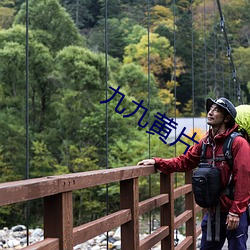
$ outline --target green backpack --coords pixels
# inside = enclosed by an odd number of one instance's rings
[[[236,122],[239,126],[239,130],[242,134],[248,141],[249,143],[250,133],[250,105],[240,105],[236,107],[237,114],[235,120]]]

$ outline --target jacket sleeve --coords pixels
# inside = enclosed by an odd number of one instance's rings
[[[184,154],[180,156],[175,158],[165,159],[154,157],[155,163],[156,168],[160,170],[162,172],[166,174],[172,173],[175,172],[184,172],[189,171],[197,167],[200,161],[201,150],[202,146],[202,141],[200,141],[199,144],[196,144],[189,149],[185,155]]]
[[[250,200],[250,144],[243,138],[239,136],[238,135],[233,142],[232,148],[233,160],[234,158],[233,167],[233,176],[235,185],[234,190],[234,200],[230,209],[230,212],[232,212],[240,215],[241,214],[245,211]]]

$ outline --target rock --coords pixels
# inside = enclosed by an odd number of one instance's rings
[[[120,250],[121,248],[121,241],[119,240],[115,242],[114,241],[113,246],[116,248],[114,249]]]
[[[97,236],[95,239],[97,243],[99,243],[106,239],[106,235],[104,234],[100,234],[102,235]]]
[[[15,247],[16,250],[24,248],[20,245],[19,245]]]
[[[0,238],[2,238],[6,236],[7,234],[6,230],[0,230]]]
[[[23,245],[27,243],[27,237],[23,237],[20,241],[21,245]]]
[[[121,229],[122,228],[118,227],[113,236],[114,239],[119,240],[121,239]]]
[[[43,230],[41,228],[37,228],[32,232],[31,236],[34,237],[42,237],[43,235]]]
[[[13,233],[13,237],[16,238],[22,238],[26,236],[27,235],[22,232],[24,231],[14,231]]]
[[[121,250],[121,229],[119,226],[116,230],[108,232],[108,240],[106,233],[101,234],[91,239],[86,242],[79,244],[72,249],[77,250],[107,250],[107,245],[109,250]],[[0,230],[0,250],[5,249],[10,250],[14,250],[21,249],[27,246],[27,231],[25,227],[26,226],[18,225],[11,228],[10,230],[7,228]],[[29,229],[29,243],[30,245],[34,243],[38,242],[44,239],[44,232],[40,227],[35,229]],[[160,243],[151,248],[153,250],[161,250]],[[178,233],[179,244],[183,239],[185,237],[178,232]],[[149,235],[145,233],[140,235],[140,239],[144,238]]]
[[[73,249],[76,250],[89,249],[87,247],[87,243],[82,243],[84,244],[79,244],[74,247]]]
[[[8,241],[7,242],[8,247],[11,247],[12,248],[17,246],[21,244],[20,243],[19,241],[15,239],[12,239]]]
[[[90,245],[94,245],[95,243],[95,239],[91,239],[86,242]]]
[[[93,250],[100,250],[101,249],[100,246],[96,245],[97,246],[94,246],[90,249]]]
[[[26,227],[23,225],[18,225],[13,227],[10,229],[14,232],[26,230]]]
[[[113,243],[117,240],[112,237],[109,237],[108,240],[108,242]]]
[[[109,237],[113,236],[115,232],[113,231],[109,231],[108,234]]]
[[[101,244],[99,245],[103,246],[107,246],[107,241],[105,240],[99,243]]]

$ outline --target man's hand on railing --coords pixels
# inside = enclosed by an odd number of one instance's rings
[[[137,163],[137,165],[155,165],[155,160],[153,159],[146,159],[144,160],[143,160]]]

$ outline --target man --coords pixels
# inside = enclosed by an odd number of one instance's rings
[[[225,160],[217,161],[212,159],[223,157],[223,146],[226,139],[231,133],[238,130],[238,125],[235,124],[236,110],[233,104],[227,99],[222,97],[216,100],[207,99],[206,103],[207,115],[207,124],[211,126],[206,135],[199,143],[191,147],[186,154],[175,158],[167,159],[157,158],[142,160],[137,165],[155,165],[157,169],[166,174],[177,172],[182,172],[189,171],[197,167],[200,162],[200,158],[202,151],[202,144],[207,143],[206,159],[211,161],[216,167],[221,169],[221,185],[225,190],[230,180],[231,175],[234,187],[233,198],[230,199],[226,193],[222,194],[220,198],[220,234],[219,241],[215,241],[215,217],[214,212],[210,212],[212,223],[212,241],[207,241],[207,227],[208,213],[206,213],[202,221],[202,231],[201,250],[217,250],[222,249],[226,238],[228,239],[228,250],[242,250],[247,249],[246,243],[248,236],[248,226],[247,207],[250,200],[250,147],[248,142],[240,136],[235,137],[232,145],[233,165],[233,169],[231,174],[230,167]]]

